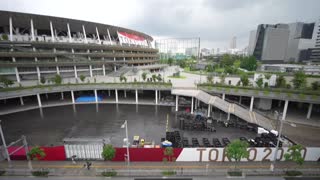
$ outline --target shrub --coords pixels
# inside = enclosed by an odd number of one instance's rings
[[[229,176],[242,176],[242,172],[240,171],[231,171],[227,172]]]
[[[164,170],[166,171],[162,171],[162,175],[167,176],[169,176],[176,175],[176,171],[172,170]]]
[[[85,76],[84,75],[80,75],[80,77],[79,77],[82,82],[86,81],[85,80]]]
[[[112,160],[115,156],[116,151],[114,147],[110,144],[106,144],[108,145],[104,145],[102,153],[102,157],[106,160]]]
[[[0,176],[4,175],[6,171],[5,170],[1,170],[0,172]]]
[[[303,173],[299,171],[295,171],[291,170],[293,171],[287,171],[284,173],[288,176],[301,176]]]
[[[109,177],[113,177],[117,175],[117,172],[116,171],[112,169],[113,170],[107,171],[105,171],[101,173],[102,176]]]
[[[46,82],[46,81],[45,77],[41,76],[40,80],[41,84],[45,84]]]
[[[8,35],[6,34],[2,34],[2,40],[3,40],[7,41],[8,39]]]
[[[55,84],[61,84],[62,83],[62,79],[60,75],[55,75],[54,79],[53,77],[53,82],[55,82]]]
[[[48,176],[49,172],[50,171],[46,170],[43,169],[39,171],[32,171],[32,175],[35,176],[40,176],[44,177]]]

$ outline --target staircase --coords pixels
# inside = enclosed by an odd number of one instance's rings
[[[222,99],[221,97],[211,95],[201,90],[181,89],[172,89],[172,94],[175,95],[180,95],[185,96],[194,97],[203,102],[207,104],[209,104],[225,112],[225,113],[229,113],[234,115],[250,123],[256,124],[262,127],[270,130],[274,129],[273,121],[270,119],[264,116],[239,105],[235,103],[231,103]]]
[[[108,74],[108,76],[115,77],[120,77],[123,73],[123,75],[127,73],[133,69],[132,67],[124,66],[121,67],[121,68],[116,71],[114,71]]]

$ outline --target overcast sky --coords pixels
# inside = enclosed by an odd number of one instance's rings
[[[241,49],[248,45],[249,35],[249,31],[255,29],[258,24],[277,23],[287,23],[299,21],[308,22],[312,22],[320,18],[320,0],[174,0],[90,0],[1,0],[0,10],[5,10],[47,15],[91,21],[119,26],[144,32],[152,36],[156,39],[160,38],[177,37],[201,37],[201,47],[223,49],[228,48],[232,37],[237,36],[237,47]]]

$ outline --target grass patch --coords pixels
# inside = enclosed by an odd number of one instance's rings
[[[176,175],[176,171],[170,170],[165,170],[167,171],[162,171],[162,175],[167,176],[171,176]]]
[[[1,170],[0,172],[0,176],[4,175],[6,172],[7,171]]]
[[[168,78],[182,79],[186,79],[186,77],[184,76],[168,76]]]
[[[301,176],[303,173],[299,171],[295,171],[294,170],[290,171],[286,171],[285,174],[288,176]]]
[[[115,170],[111,170],[109,171],[105,171],[100,174],[103,176],[108,177],[112,177],[117,176],[117,172]]]

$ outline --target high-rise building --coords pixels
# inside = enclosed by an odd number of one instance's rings
[[[262,61],[265,63],[277,63],[282,62],[285,60],[286,56],[287,46],[289,35],[289,28],[287,24],[278,24],[272,25],[266,24],[262,24],[258,26],[256,38],[255,42],[255,47],[253,53],[253,54],[257,59]]]
[[[257,32],[256,30],[251,30],[253,31],[250,31],[249,41],[248,50],[248,54],[249,56],[253,55],[254,50],[256,42],[256,38]]]
[[[230,44],[230,49],[236,49],[236,36],[232,37]]]

